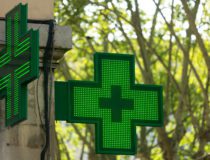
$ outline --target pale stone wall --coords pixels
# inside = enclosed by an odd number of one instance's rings
[[[52,0],[1,0],[0,3],[0,17],[5,17],[5,14],[15,6],[20,3],[24,4],[28,3],[28,10],[29,12],[28,17],[29,19],[44,20],[54,19],[53,12],[54,5],[54,1]]]
[[[41,149],[42,149],[45,142],[45,134],[43,129],[41,125],[38,109],[37,97],[38,97],[41,114],[41,118],[43,119],[43,108],[44,104],[43,99],[43,74],[41,74],[40,78],[32,82],[28,85],[28,117],[26,121],[24,121],[13,127],[8,127],[6,128],[4,123],[5,119],[5,100],[0,101],[0,159],[3,160],[39,160],[40,158]]]
[[[45,24],[28,24],[28,28],[39,29],[40,35],[40,50],[39,54],[40,66],[40,77],[32,82],[28,86],[28,116],[27,120],[22,122],[18,124],[13,127],[5,127],[4,121],[5,111],[5,100],[0,100],[0,160],[39,160],[41,152],[45,143],[45,133],[41,125],[38,108],[39,105],[43,124],[44,122],[44,111],[43,70],[42,71],[43,63],[43,57],[45,49],[47,43],[48,33],[49,26]],[[52,64],[55,69],[58,59],[62,58],[65,52],[72,47],[71,35],[71,31],[70,27],[64,26],[56,26],[55,28],[53,60]],[[47,19],[53,19],[53,0],[27,0],[29,4],[29,18],[32,19],[46,20]],[[50,144],[46,160],[54,160],[56,156],[55,155],[57,151],[57,147],[55,139],[54,118],[54,101],[51,105],[50,122]],[[4,17],[5,13],[16,5],[20,2],[26,2],[26,0],[1,0],[0,3],[0,17]],[[5,23],[2,19],[0,22],[0,51],[5,45]],[[52,86],[52,100],[54,100],[54,86]],[[53,84],[49,84],[50,86]]]
[[[39,78],[28,84],[28,105],[27,107],[28,111],[27,115],[27,120],[24,121],[12,127],[5,127],[5,100],[0,100],[0,160],[39,160],[40,158],[41,152],[45,144],[45,132],[43,128],[44,122],[44,94],[43,87],[44,75],[42,69],[40,69],[40,74]],[[48,152],[46,154],[46,160],[56,160],[56,155],[58,151],[55,132],[54,115],[55,115],[54,108],[54,81],[52,73],[49,78],[49,91],[51,87],[51,102],[49,102],[50,108],[50,144],[48,148]],[[38,113],[40,109],[40,114]],[[42,119],[42,124],[41,122]]]

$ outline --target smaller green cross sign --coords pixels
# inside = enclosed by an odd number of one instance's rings
[[[58,82],[55,83],[55,98],[56,120],[67,120],[67,122],[80,123],[91,123],[95,124],[96,136],[95,141],[97,153],[116,154],[135,154],[136,150],[136,126],[163,126],[162,86],[155,85],[135,84],[134,55],[117,54],[97,53],[94,56],[94,68],[95,76],[94,81],[80,81]]]
[[[121,122],[122,120],[122,112],[123,108],[125,111],[126,109],[133,110],[133,99],[122,99],[122,93],[121,88],[122,87],[113,85],[112,87],[111,85],[111,98],[99,98],[99,106],[102,108],[110,108],[111,110],[111,116],[112,122]]]
[[[6,14],[6,39],[5,47],[0,53],[0,99],[6,98],[6,111],[5,120],[6,126],[10,126],[15,124],[26,119],[27,111],[27,84],[31,81],[38,77],[39,68],[39,36],[38,31],[31,30],[27,31],[27,5],[20,4]]]

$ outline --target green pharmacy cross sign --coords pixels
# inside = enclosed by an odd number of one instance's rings
[[[97,53],[94,56],[95,77],[93,82],[89,81],[80,81],[58,82],[55,83],[55,98],[56,120],[66,120],[67,122],[84,123],[90,123],[95,124],[96,130],[96,136],[95,141],[97,153],[116,154],[135,154],[136,150],[136,126],[163,126],[163,120],[162,93],[162,87],[157,85],[151,85],[135,84],[134,55],[117,54]]]
[[[38,38],[39,39],[38,31],[31,30],[27,31],[27,5],[19,4],[6,15],[6,42],[5,47],[0,53],[0,99],[6,98],[6,117],[5,115],[6,122],[6,126],[10,126],[15,124],[21,121],[26,119],[27,111],[27,84],[31,81],[38,77],[38,64],[39,52],[38,48],[39,44]]]

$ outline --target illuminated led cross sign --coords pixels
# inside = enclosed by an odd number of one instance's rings
[[[27,5],[19,4],[6,15],[6,42],[5,47],[0,53],[0,99],[6,98],[6,114],[5,119],[6,126],[10,126],[16,124],[16,123],[26,119],[27,111],[27,84],[38,76],[38,72],[39,44],[39,38],[38,31],[31,30],[27,31]]]
[[[91,123],[95,124],[96,129],[96,137],[95,141],[97,153],[116,154],[135,154],[136,150],[136,126],[163,126],[163,120],[162,93],[162,87],[157,85],[153,85],[135,84],[134,55],[117,54],[97,53],[94,56],[94,68],[95,76],[94,81],[80,81],[58,82],[55,83],[55,94],[56,120],[67,120],[67,122],[80,123]]]

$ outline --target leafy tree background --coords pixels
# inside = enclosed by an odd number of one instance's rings
[[[57,139],[59,148],[58,155],[58,159],[66,160],[75,159],[103,160],[126,159],[156,160],[197,159],[210,159],[210,95],[209,91],[210,75],[210,45],[209,41],[210,33],[210,1],[206,0],[55,0],[55,17],[58,24],[71,26],[73,35],[73,49],[67,53],[63,59],[61,60],[56,72],[56,79],[61,81],[73,79],[80,80],[93,80],[93,52],[102,52],[127,53],[136,55],[136,83],[157,84],[162,84],[164,88],[164,127],[160,128],[142,127],[137,127],[138,144],[137,155],[131,156],[96,155],[94,147],[94,126],[82,124],[68,124],[64,122],[56,122]],[[144,7],[146,5],[152,6],[150,12],[145,12]]]

